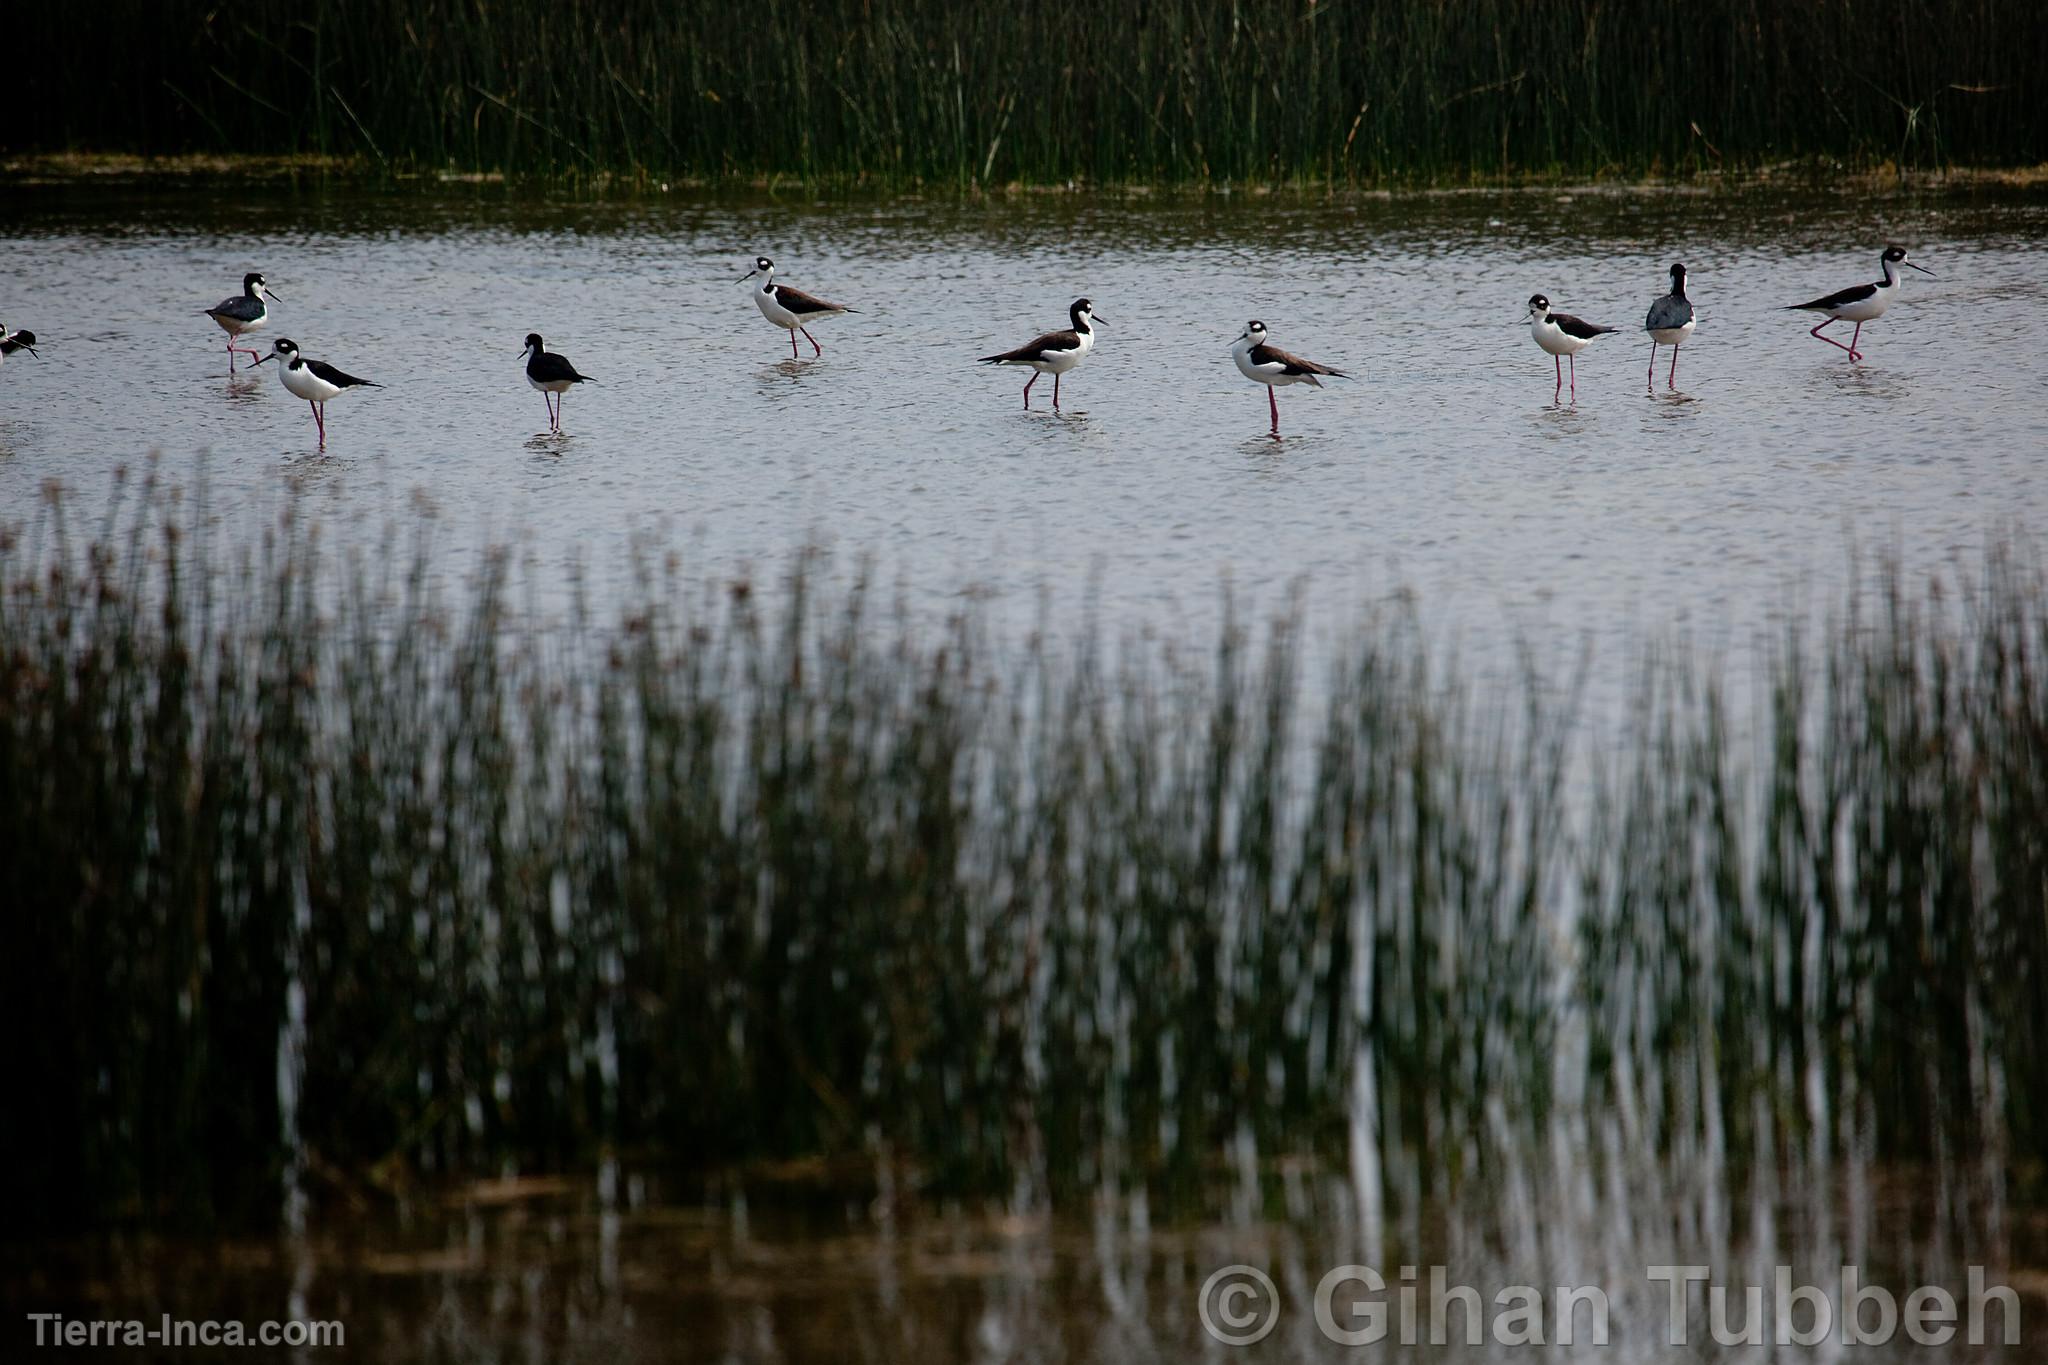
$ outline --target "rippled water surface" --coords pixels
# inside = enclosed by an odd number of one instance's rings
[[[519,542],[544,598],[578,565],[600,595],[622,591],[634,540],[675,548],[713,580],[771,571],[811,541],[878,567],[922,614],[980,601],[1012,622],[1204,638],[1230,592],[1256,607],[1306,585],[1306,610],[1326,647],[1370,605],[1413,589],[1420,622],[1486,671],[1531,639],[1612,664],[1652,637],[1741,642],[1806,603],[1840,601],[1870,558],[1894,551],[1913,571],[1977,567],[1990,543],[2028,538],[2048,511],[2048,196],[2039,193],[1509,192],[1382,198],[1060,195],[983,200],[685,196],[575,204],[476,190],[380,194],[237,185],[214,189],[20,188],[10,198],[0,319],[41,339],[0,373],[0,516],[33,525],[58,484],[75,523],[97,526],[121,468],[151,453],[228,528],[268,526],[288,507],[321,520],[327,544],[367,551],[425,507],[457,567],[493,542]],[[2013,1246],[2030,1312],[2043,1313],[2048,1224],[1959,1174],[1858,1166],[1727,1172],[1710,1151],[1670,1172],[1602,1164],[1603,1133],[1567,1131],[1523,1168],[1479,1173],[1449,1208],[1400,1190],[1410,1227],[1359,1227],[1348,1173],[1269,1169],[1223,1178],[1210,1216],[1169,1226],[1126,1190],[1050,1221],[993,1208],[918,1208],[884,1166],[749,1208],[746,1179],[666,1196],[637,1179],[487,1187],[356,1206],[315,1179],[316,1220],[303,1241],[142,1241],[10,1253],[0,1305],[67,1312],[342,1317],[374,1358],[430,1360],[1183,1360],[1225,1354],[1199,1328],[1195,1300],[1210,1269],[1240,1259],[1274,1267],[1289,1314],[1253,1360],[1326,1358],[1306,1308],[1321,1271],[1355,1257],[1442,1255],[1472,1283],[1606,1283],[1633,1361],[1715,1358],[1658,1349],[1645,1266],[1700,1256],[1728,1269],[1867,1261],[1890,1284],[1961,1283],[1974,1247]],[[229,376],[220,333],[201,313],[254,268],[284,296],[266,333],[386,385],[333,403],[327,447],[269,369]],[[1632,330],[1681,259],[1703,319],[1671,389],[1637,333],[1601,339],[1580,361],[1576,402],[1554,397],[1551,365],[1520,324],[1526,297]],[[1913,277],[1854,365],[1779,306],[1872,278],[1883,243],[1902,241],[1938,278]],[[1095,355],[1063,385],[1064,412],[1021,409],[1022,374],[972,363],[1061,322],[1078,294],[1106,320]],[[825,354],[793,360],[736,278],[762,252],[789,282],[861,310],[813,328]],[[1283,439],[1268,438],[1266,397],[1233,369],[1227,344],[1255,316],[1278,343],[1357,377],[1280,395]],[[601,382],[570,395],[560,438],[522,377],[521,338],[535,329]],[[1958,1358],[1901,1344],[1872,1359]]]
[[[16,357],[0,379],[0,507],[19,518],[54,479],[92,507],[108,496],[111,469],[155,449],[175,477],[205,475],[215,513],[269,517],[288,499],[334,523],[343,544],[403,517],[423,494],[458,545],[518,537],[545,567],[579,555],[599,585],[626,569],[618,547],[636,530],[686,550],[714,576],[773,563],[806,539],[870,557],[928,607],[975,588],[1029,611],[1070,612],[1092,592],[1107,627],[1200,625],[1218,612],[1220,582],[1259,602],[1304,576],[1334,623],[1403,585],[1482,656],[1511,632],[1615,639],[1675,624],[1742,631],[1804,591],[1840,584],[1856,545],[1934,567],[2048,511],[2042,251],[2048,196],[2018,193],[1516,192],[1349,199],[1065,195],[984,200],[665,197],[569,205],[505,195],[318,193],[235,186],[216,190],[24,189],[7,224],[5,322],[37,331],[43,358]],[[1577,402],[1554,402],[1551,364],[1518,323],[1532,291],[1595,321],[1636,328],[1672,260],[1687,262],[1702,321],[1672,388],[1646,381],[1648,343],[1624,331],[1580,357]],[[309,413],[265,370],[229,377],[219,332],[201,313],[255,268],[283,295],[268,333],[388,386],[336,400],[323,455]],[[1812,318],[1777,306],[1875,277],[1879,247],[1903,241],[1939,278],[1911,275],[1902,303],[1864,333],[1864,364],[1806,337]],[[971,363],[1056,324],[1083,293],[1107,320],[1094,356],[1063,386],[1064,412],[1020,407],[1024,374]],[[1286,347],[1356,374],[1355,382],[1281,391],[1282,441],[1268,439],[1266,396],[1236,373],[1225,348],[1253,315]],[[796,360],[735,279],[763,251],[789,282],[861,309],[814,328],[825,354]],[[532,329],[601,381],[569,396],[564,437],[550,437],[518,352]]]

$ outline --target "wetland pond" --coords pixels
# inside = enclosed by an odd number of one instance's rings
[[[1797,190],[1536,190],[1376,196],[1078,193],[981,199],[684,193],[573,203],[479,187],[410,191],[114,184],[17,187],[10,197],[0,318],[40,339],[0,373],[0,518],[47,527],[53,486],[72,525],[95,528],[146,456],[237,545],[290,511],[336,549],[376,556],[393,526],[431,518],[439,573],[471,575],[492,546],[515,546],[539,610],[630,597],[634,546],[675,552],[706,583],[775,574],[806,546],[826,546],[837,575],[868,564],[921,619],[984,611],[1001,631],[1210,642],[1229,609],[1258,618],[1292,601],[1311,651],[1334,652],[1366,612],[1400,601],[1478,684],[1587,659],[1592,710],[1625,706],[1628,670],[1652,643],[1685,640],[1738,682],[1787,619],[1854,599],[1880,557],[1910,577],[1973,573],[2048,517],[2048,193],[2013,189],[1839,195]],[[1049,1214],[1039,1189],[991,1205],[926,1199],[886,1150],[848,1170],[797,1166],[682,1180],[627,1155],[587,1180],[534,1175],[395,1193],[305,1172],[310,1209],[285,1236],[137,1234],[8,1246],[0,1306],[72,1316],[344,1320],[357,1358],[397,1361],[1299,1361],[1337,1353],[1308,1310],[1323,1271],[1352,1262],[1447,1264],[1453,1283],[1603,1286],[1614,1306],[1613,1347],[1377,1347],[1397,1359],[1765,1359],[1713,1346],[1697,1292],[1691,1347],[1667,1346],[1654,1264],[1708,1262],[1720,1277],[1769,1286],[1775,1265],[1823,1285],[1852,1262],[1875,1284],[1965,1287],[1979,1263],[2027,1305],[2027,1346],[1849,1349],[1857,1360],[2040,1359],[2048,1216],[1993,1155],[1915,1167],[1832,1151],[1730,1154],[1712,1142],[1644,1160],[1625,1112],[1564,1105],[1550,1132],[1466,1152],[1367,1153],[1346,1167],[1223,1153],[1196,1207],[1166,1211],[1114,1182]],[[280,338],[385,386],[331,404],[326,445],[269,367],[229,375],[221,335],[201,313],[257,269],[282,296],[256,345]],[[1926,266],[1849,362],[1781,307],[1872,278],[1888,241]],[[1212,1271],[1240,1261],[1269,1271],[1287,1308],[1276,1332],[1241,1351],[1203,1330],[1199,1299]],[[1087,295],[1104,322],[1088,363],[1022,409],[1023,374],[972,363],[1057,325]],[[779,279],[860,310],[811,328],[825,351],[795,360],[737,282],[757,253],[776,258]],[[1286,347],[1355,377],[1280,391],[1281,439],[1268,437],[1266,396],[1235,371],[1227,347],[1254,316]],[[1579,356],[1576,399],[1554,397],[1551,365],[1520,322],[1530,294],[1622,331]],[[1637,328],[1673,261],[1685,262],[1701,323],[1670,387]],[[522,372],[521,338],[535,330],[601,383],[571,393],[557,437]],[[1816,1068],[1807,1100],[1854,1111]]]

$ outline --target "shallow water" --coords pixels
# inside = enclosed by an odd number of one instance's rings
[[[624,592],[635,534],[678,548],[712,579],[767,571],[812,540],[875,563],[921,613],[981,602],[1007,622],[1201,640],[1219,619],[1225,582],[1244,605],[1274,604],[1305,579],[1312,640],[1329,649],[1364,607],[1412,589],[1425,630],[1456,641],[1468,671],[1513,670],[1521,641],[1618,666],[1660,634],[1736,647],[1788,614],[1851,592],[1861,552],[1896,552],[1912,572],[1976,568],[1988,543],[2027,532],[2048,509],[2042,258],[2048,195],[2015,192],[1865,197],[1776,192],[1464,193],[1395,198],[1030,196],[982,202],[673,196],[573,205],[484,190],[403,194],[113,187],[20,190],[11,196],[1,317],[41,339],[0,373],[0,518],[32,522],[47,484],[66,486],[74,525],[97,526],[119,468],[151,451],[229,527],[268,525],[287,506],[321,519],[329,543],[374,553],[387,526],[431,507],[458,570],[492,541],[518,540],[547,601],[573,560],[599,592]],[[1840,1171],[1640,1173],[1626,1186],[1571,1140],[1404,1231],[1358,1228],[1346,1179],[1274,1174],[1210,1223],[1158,1228],[1127,1197],[1053,1220],[828,1196],[826,1216],[749,1213],[730,1187],[700,1199],[525,1189],[358,1210],[323,1185],[304,1241],[147,1243],[12,1254],[0,1300],[11,1308],[228,1317],[337,1316],[383,1360],[1160,1360],[1216,1355],[1192,1308],[1205,1275],[1234,1260],[1271,1267],[1296,1311],[1321,1270],[1350,1259],[1440,1253],[1477,1284],[1637,1281],[1623,1361],[1681,1359],[1650,1344],[1640,1268],[1666,1258],[1748,1266],[1865,1257],[1890,1283],[1959,1282],[1972,1260],[2048,1265],[2044,1224],[1953,1174]],[[229,377],[219,332],[200,313],[253,267],[284,295],[267,332],[388,386],[334,402],[327,448],[269,370]],[[1532,291],[1590,319],[1633,328],[1676,258],[1687,262],[1702,323],[1670,390],[1634,335],[1605,338],[1581,359],[1576,402],[1554,398],[1550,364],[1518,321]],[[1887,239],[1927,265],[1851,364],[1776,306],[1870,278]],[[1063,387],[1064,413],[1020,408],[1024,375],[971,363],[1051,325],[1084,293],[1106,320],[1096,353]],[[1266,397],[1236,373],[1225,348],[1252,315],[1285,347],[1352,371],[1356,381],[1281,393],[1283,440],[1268,438]],[[862,310],[814,328],[825,354],[793,361],[736,278],[763,251],[791,282]],[[569,396],[563,437],[550,437],[517,353],[534,329],[603,382]],[[1318,1359],[1332,1350],[1294,1310],[1250,1359]]]
[[[686,551],[712,577],[775,565],[806,539],[874,560],[920,607],[943,612],[971,592],[1062,624],[1087,601],[1112,635],[1147,626],[1198,632],[1215,621],[1226,581],[1242,603],[1269,603],[1305,577],[1315,619],[1335,629],[1402,587],[1419,592],[1427,624],[1485,669],[1519,636],[1613,649],[1678,627],[1696,640],[1738,639],[1803,601],[1838,601],[1856,551],[1897,551],[1915,570],[1974,563],[1984,542],[2048,511],[2042,254],[2048,195],[2018,191],[1886,196],[1671,191],[1462,193],[1388,198],[1025,196],[980,202],[691,196],[569,205],[492,191],[386,194],[234,187],[174,191],[89,188],[23,190],[7,225],[6,323],[39,333],[42,360],[17,357],[0,378],[0,509],[18,520],[56,479],[90,512],[109,495],[111,469],[157,449],[173,478],[205,478],[216,514],[267,519],[289,500],[360,538],[428,504],[455,548],[521,539],[544,571],[579,556],[600,589],[627,572],[620,548],[635,530]],[[254,267],[283,295],[268,333],[388,386],[336,400],[323,454],[309,414],[265,369],[231,378],[207,307]],[[1702,322],[1670,390],[1636,334],[1603,339],[1580,359],[1577,401],[1554,402],[1552,364],[1518,323],[1532,291],[1590,319],[1634,329],[1675,258],[1687,262]],[[1776,307],[1872,277],[1883,242],[1902,241],[1940,278],[1911,275],[1902,303],[1864,332],[1864,364],[1805,335],[1814,318]],[[1021,409],[1024,374],[971,363],[1056,324],[1083,293],[1106,319],[1095,354],[1063,385],[1064,412]],[[796,360],[735,281],[758,251],[775,256],[785,280],[862,310],[813,328],[825,354]],[[1250,315],[1268,321],[1276,344],[1352,371],[1357,380],[1281,391],[1282,440],[1268,439],[1266,395],[1236,373],[1226,349]],[[518,353],[532,329],[603,382],[568,396],[564,437],[550,438]]]

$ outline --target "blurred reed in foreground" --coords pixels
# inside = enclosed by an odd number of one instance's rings
[[[920,631],[859,584],[821,594],[801,558],[782,581],[710,591],[654,564],[621,614],[550,631],[509,599],[503,560],[456,605],[434,601],[431,547],[347,568],[294,526],[232,555],[181,538],[176,504],[152,491],[83,544],[54,510],[0,553],[0,1014],[17,1062],[0,1138],[0,1190],[22,1230],[118,1220],[264,1221],[290,1203],[512,1170],[590,1170],[611,1157],[703,1177],[785,1159],[839,1161],[921,1192],[1061,1203],[1102,1187],[1151,1189],[1168,1208],[1284,1157],[1349,1169],[1398,1205],[1455,1189],[1564,1115],[1645,1154],[1702,1154],[1735,1170],[1791,1150],[2020,1163],[2047,1138],[2048,691],[2035,671],[2048,617],[2038,579],[2002,568],[1958,606],[1897,587],[1875,619],[1844,618],[1822,641],[1787,640],[1757,741],[1730,739],[1715,690],[1680,663],[1649,669],[1640,709],[1588,769],[1572,714],[1546,694],[1474,696],[1444,683],[1409,621],[1370,624],[1329,677],[1303,682],[1287,622],[1224,633],[1198,669],[1148,649],[988,648],[973,621]]]

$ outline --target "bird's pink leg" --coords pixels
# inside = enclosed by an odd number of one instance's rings
[[[1556,379],[1555,390],[1562,391],[1564,380],[1562,360],[1560,356],[1554,355],[1553,357]]]
[[[1575,396],[1576,389],[1575,384],[1575,355],[1569,359],[1570,385],[1570,391]]]
[[[1038,372],[1034,372],[1030,380],[1029,379],[1023,392],[1024,405],[1027,410],[1029,409],[1029,397],[1032,387],[1039,376]]]
[[[1655,359],[1659,344],[1653,339],[1652,350],[1646,382],[1653,385]]]
[[[822,349],[808,331],[800,326],[798,330],[802,330],[805,337],[813,346],[814,350],[814,357],[822,355]]]
[[[1055,371],[1055,389],[1053,397],[1053,406],[1055,410],[1059,410],[1060,404],[1059,398],[1060,390],[1061,375]]]
[[[794,330],[789,332],[789,337],[792,347],[792,360],[799,359],[799,354]]]
[[[1675,373],[1678,356],[1678,348],[1674,345],[1673,352],[1668,379],[1668,387],[1675,387]]]
[[[1273,433],[1278,435],[1278,419],[1276,386],[1268,385],[1269,404],[1271,411],[1271,424]]]
[[[1851,353],[1852,359],[1857,357],[1853,346],[1843,344],[1833,337],[1822,335],[1822,329],[1832,324],[1837,319],[1829,318],[1810,330],[1810,335]],[[1860,335],[1860,323],[1857,329]]]
[[[1859,360],[1863,358],[1857,347],[1860,337],[1861,322],[1859,321],[1856,326],[1848,349],[1852,360]]]
[[[316,418],[316,425],[319,436],[319,444],[324,447],[325,436],[324,427],[324,415],[320,405],[309,400],[309,406],[313,411]]]
[[[566,394],[556,394],[555,401],[555,430],[559,434],[561,430],[561,421],[562,405]]]

